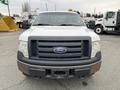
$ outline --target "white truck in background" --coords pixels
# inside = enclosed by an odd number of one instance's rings
[[[33,11],[31,11],[30,0],[22,0],[22,10],[21,17],[17,19],[16,20],[16,21],[20,28],[27,29],[29,29],[32,23],[32,21],[34,18],[35,17],[38,15],[37,12],[37,10]]]
[[[97,34],[101,34],[105,32],[120,32],[120,10],[116,11],[109,11],[104,13],[102,18],[97,19],[95,23],[95,27],[94,30]]]

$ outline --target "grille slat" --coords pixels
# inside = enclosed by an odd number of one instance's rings
[[[89,40],[85,39],[87,40],[71,40],[63,39],[59,40],[61,39],[57,40],[58,39],[54,40],[50,40],[50,37],[48,41],[47,39],[41,40],[44,38],[40,39],[36,38],[38,39],[31,40],[33,39],[30,39],[30,47],[32,47],[30,51],[31,51],[30,54],[30,58],[33,60],[46,60],[51,61],[55,60],[60,61],[64,61],[79,60],[83,60],[87,58],[89,58]],[[58,54],[54,52],[54,48],[56,48],[57,47],[65,47],[67,50],[68,51],[62,54]]]
[[[71,53],[61,54],[49,53],[39,53],[38,57],[42,57],[53,58],[61,58],[59,57],[64,58],[70,57],[68,58],[72,57],[75,58],[73,57],[78,57],[82,56],[82,53]]]
[[[39,57],[41,58],[36,58],[40,60],[55,61],[68,61],[77,60],[84,59],[88,59],[88,57],[80,58],[82,57],[77,58],[79,57],[73,58],[49,58]]]
[[[82,44],[82,42],[39,42],[38,40],[37,45],[40,46],[53,46],[51,47],[60,46],[81,46]]]
[[[53,52],[53,48],[49,48],[45,47],[47,48],[39,47],[38,46],[38,50],[42,52]],[[67,47],[67,52],[80,52],[82,50],[80,46],[80,48],[71,48]]]

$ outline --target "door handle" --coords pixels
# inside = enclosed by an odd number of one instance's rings
[[[116,21],[113,21],[113,25],[115,22]]]

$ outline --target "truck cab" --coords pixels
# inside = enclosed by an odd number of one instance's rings
[[[109,11],[104,13],[102,18],[96,20],[95,28],[95,32],[98,34],[102,34],[104,32],[120,32],[120,11]]]
[[[19,70],[25,75],[28,76],[36,77],[51,78],[55,79],[68,78],[81,77],[90,76],[94,74],[98,71],[99,71],[101,64],[101,59],[100,40],[99,36],[93,31],[88,29],[84,23],[84,22],[78,14],[71,12],[42,12],[37,16],[30,29],[29,29],[21,34],[19,38],[19,47],[17,56],[18,60],[17,61]]]

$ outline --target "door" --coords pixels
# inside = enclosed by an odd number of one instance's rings
[[[116,26],[116,22],[117,14],[116,12],[108,12],[107,11],[106,16],[104,19],[104,25],[107,27],[111,27],[111,28],[115,26]]]

